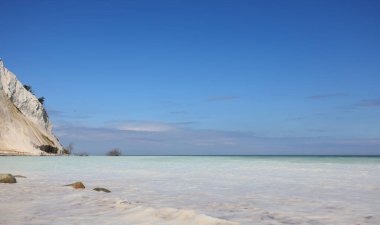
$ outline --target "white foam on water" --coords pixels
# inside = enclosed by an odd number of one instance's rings
[[[139,225],[158,224],[179,224],[190,225],[194,224],[207,225],[230,225],[237,224],[198,213],[193,210],[189,210],[170,208],[156,208],[147,206],[137,202],[130,202],[126,200],[118,200],[115,195],[103,193],[97,193],[90,190],[74,190],[68,187],[61,187],[57,184],[44,186],[36,185],[30,185],[23,181],[20,181],[19,186],[24,185],[20,190],[15,190],[15,185],[2,185],[0,195],[2,200],[0,206],[1,217],[0,224],[56,224],[60,225],[71,224],[135,224]]]
[[[0,224],[142,224],[199,224],[203,225],[228,224],[380,224],[380,158],[298,158],[234,157],[14,157],[0,157],[0,173],[8,173],[26,175],[27,179],[18,178],[18,184],[0,184]],[[75,190],[62,185],[81,180],[86,186],[86,190]],[[110,194],[92,191],[96,187],[102,187],[112,190]]]

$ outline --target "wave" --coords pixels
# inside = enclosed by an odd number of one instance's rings
[[[171,208],[157,208],[149,207],[138,205],[125,201],[120,201],[115,204],[117,208],[125,210],[125,220],[121,220],[131,224],[138,225],[159,225],[163,224],[168,225],[179,225],[177,224],[186,225],[238,225],[239,223],[224,220],[198,213],[196,211],[190,210]]]

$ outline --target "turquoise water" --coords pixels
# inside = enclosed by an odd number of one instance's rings
[[[0,157],[0,172],[26,175],[28,179],[20,179],[17,185],[0,185],[0,199],[9,199],[13,204],[0,201],[0,211],[8,214],[8,221],[0,221],[7,224],[52,224],[66,224],[70,223],[85,224],[93,223],[120,224],[293,224],[380,224],[380,157],[284,157],[252,156],[215,157],[211,156],[199,157],[163,156],[107,157],[93,156],[91,157]],[[72,190],[61,185],[82,180],[88,188],[84,191]],[[113,190],[111,194],[94,193],[91,188],[100,186]],[[70,215],[70,220],[59,219]]]

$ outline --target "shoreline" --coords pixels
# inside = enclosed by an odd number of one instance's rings
[[[42,155],[40,154],[32,154],[28,152],[23,152],[11,150],[0,150],[0,157],[3,156],[62,156],[63,154],[60,155],[58,154],[43,153]]]
[[[330,157],[355,158],[373,158],[380,157],[380,155],[123,155],[119,156],[108,156],[110,157],[311,157],[309,158],[325,157],[327,158]],[[43,155],[31,154],[23,152],[9,151],[0,151],[0,157],[3,156],[37,156],[35,157],[42,156],[78,156],[82,157],[84,156],[88,156],[99,157],[106,156],[108,155],[78,155],[52,154],[46,153]],[[5,152],[12,152],[10,153],[3,153]]]

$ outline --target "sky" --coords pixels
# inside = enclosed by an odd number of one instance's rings
[[[209,1],[185,1],[109,0],[56,1],[44,0],[27,1],[15,0],[0,0],[0,54],[6,67],[16,74],[21,82],[32,86],[36,95],[46,97],[45,105],[54,126],[54,132],[65,146],[74,142],[75,151],[101,155],[113,148],[120,148],[125,155],[244,155],[297,154],[301,155],[380,154],[380,0],[335,0]]]

